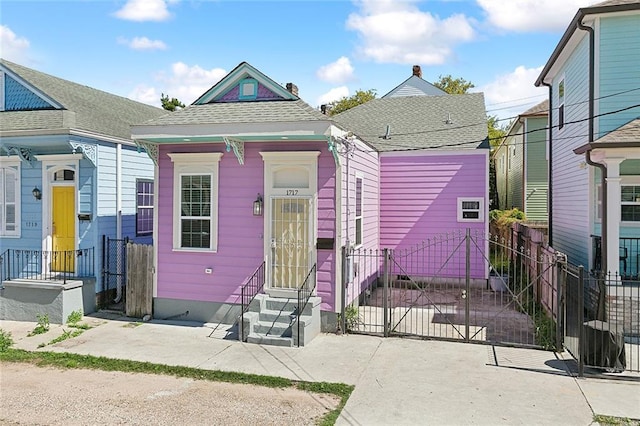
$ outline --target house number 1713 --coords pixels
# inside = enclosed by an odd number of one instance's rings
[[[290,189],[286,190],[286,195],[289,196],[296,195],[298,194],[298,190],[296,189]]]

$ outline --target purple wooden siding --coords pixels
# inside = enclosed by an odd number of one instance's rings
[[[262,84],[258,83],[258,92],[256,100],[275,100],[282,99],[282,97],[274,93]],[[216,102],[238,102],[239,92],[239,86],[235,86],[223,95],[223,96],[216,100]]]
[[[485,199],[488,185],[487,178],[487,159],[485,151],[479,151],[477,155],[433,155],[381,156],[380,223],[381,247],[396,249],[398,255],[409,249],[425,242],[427,246],[424,258],[410,260],[414,265],[422,262],[425,276],[460,276],[460,271],[464,272],[464,243],[458,250],[456,241],[449,240],[447,236],[464,234],[468,227],[473,232],[485,232],[487,216],[486,211],[488,200]],[[457,222],[457,197],[480,197],[484,199],[484,222]],[[472,265],[474,277],[484,277],[484,264],[482,256],[475,256]],[[451,252],[456,252],[455,257],[450,257]]]
[[[349,167],[347,168],[344,158],[342,164],[342,232],[343,238],[342,245],[346,244],[346,236],[348,231],[350,243],[355,244],[356,233],[355,228],[355,218],[357,211],[356,205],[357,201],[356,176],[362,177],[362,209],[363,231],[361,250],[375,250],[380,248],[379,198],[380,172],[378,153],[367,146],[358,142],[357,149],[349,160]],[[360,287],[368,278],[362,273],[356,276],[354,280],[346,289],[346,301],[348,305],[361,293]],[[372,271],[377,270],[377,265],[367,265],[362,264],[358,265],[359,271]],[[349,194],[350,216],[347,222],[347,193]],[[347,174],[349,172],[349,187],[347,192]],[[377,263],[376,259],[368,259],[372,262]]]
[[[335,191],[335,168],[332,156],[328,153],[326,144],[273,144],[251,143],[245,145],[245,165],[239,165],[234,153],[226,153],[222,144],[200,145],[172,145],[160,147],[158,190],[158,274],[157,291],[158,297],[185,300],[239,303],[240,288],[264,259],[263,246],[264,216],[258,217],[252,215],[252,205],[257,193],[264,193],[264,163],[259,151],[279,151],[314,150],[322,152],[318,160],[318,199],[317,220],[319,237],[335,237],[335,208],[332,201]],[[216,253],[200,253],[173,251],[173,164],[167,154],[178,152],[224,152],[219,167],[218,206],[218,249]],[[318,294],[323,299],[323,309],[332,309],[334,303],[335,259],[330,251],[318,251]],[[205,268],[212,268],[213,274],[205,274]]]

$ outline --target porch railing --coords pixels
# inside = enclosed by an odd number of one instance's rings
[[[296,312],[297,320],[297,346],[300,347],[300,340],[301,336],[300,331],[300,317],[303,313],[308,303],[310,298],[315,290],[317,282],[316,275],[316,264],[314,264],[305,279],[302,285],[298,288],[297,297],[297,308]]]
[[[241,338],[241,342],[245,340],[244,329],[244,314],[248,311],[250,304],[257,294],[261,293],[263,290],[265,282],[265,262],[263,261],[261,265],[257,268],[250,278],[246,282],[241,289],[241,320],[238,326]]]
[[[94,247],[82,249],[65,251],[28,250],[16,249],[7,249],[0,257],[0,280],[5,281],[20,279],[25,279],[51,281],[61,281],[65,284],[68,279],[74,278],[95,277]]]
[[[619,263],[618,268],[620,276],[624,279],[632,279],[636,280],[640,279],[640,238],[619,237]],[[593,255],[592,262],[592,273],[610,272],[608,271],[602,271],[602,245],[601,236],[595,235],[591,235],[592,243],[592,251]]]

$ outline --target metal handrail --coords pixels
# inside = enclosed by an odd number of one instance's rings
[[[619,273],[623,278],[632,279],[640,279],[640,238],[634,237],[619,237]],[[601,236],[591,234],[593,251],[592,266],[591,270],[592,274],[607,273],[610,271],[602,271],[602,249]],[[610,266],[608,269],[612,269]]]
[[[298,339],[297,346],[300,347],[300,317],[302,313],[306,307],[310,298],[314,291],[316,287],[317,282],[316,277],[316,263],[311,268],[305,280],[302,285],[298,288],[297,297],[298,304],[296,312],[297,326],[297,333]],[[312,279],[312,285],[309,284],[311,277]]]
[[[244,330],[244,314],[248,311],[250,304],[254,299],[256,295],[263,291],[265,280],[265,262],[263,261],[262,263],[248,279],[241,289],[241,320],[239,326],[239,333],[241,337],[241,341],[245,341]]]
[[[0,275],[2,280],[25,279],[52,281],[62,280],[66,285],[66,280],[72,278],[95,277],[94,247],[84,249],[60,251],[8,249],[0,256]]]

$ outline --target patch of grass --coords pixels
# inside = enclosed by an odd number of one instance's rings
[[[11,333],[7,331],[0,329],[0,352],[4,352],[8,350],[14,343]]]
[[[53,339],[49,342],[45,344],[43,343],[37,346],[40,348],[44,347],[48,345],[52,345],[63,341],[78,336],[84,332],[84,329],[77,329],[72,331],[70,330],[64,330],[62,335],[58,336],[58,337]]]
[[[75,311],[74,311],[70,314],[69,315],[67,319],[67,324],[71,325],[79,323],[82,319],[83,315],[82,310],[77,310]]]
[[[601,425],[622,426],[640,426],[640,420],[610,416],[600,415],[594,415],[593,420]]]
[[[128,328],[135,328],[143,324],[142,323],[137,321],[135,322],[130,322],[123,325],[123,327]]]
[[[43,315],[37,314],[37,326],[26,336],[30,337],[48,332],[50,328],[50,323],[49,319],[48,314],[41,314]]]
[[[140,373],[166,375],[185,378],[232,383],[257,385],[272,388],[294,388],[308,392],[330,394],[341,398],[338,407],[324,415],[319,421],[320,426],[333,425],[354,389],[354,386],[338,383],[297,381],[284,378],[235,372],[211,370],[203,370],[191,367],[173,366],[136,361],[67,353],[41,352],[32,352],[10,348],[0,354],[0,361],[29,363],[40,367],[77,368],[130,373]]]

